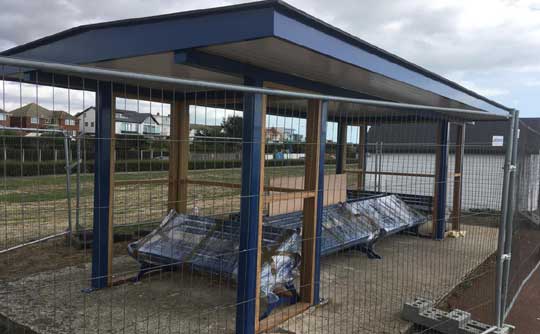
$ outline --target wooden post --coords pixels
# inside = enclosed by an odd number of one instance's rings
[[[342,174],[346,168],[346,164],[347,158],[346,159],[347,151],[347,122],[341,118],[338,122],[337,146],[336,157],[336,174]]]
[[[434,239],[439,240],[444,239],[446,221],[445,221],[447,181],[448,167],[448,121],[441,121],[435,126],[437,127],[436,131],[435,164],[435,180],[434,185],[433,208],[432,220],[433,224],[432,234]]]
[[[454,176],[453,201],[452,214],[451,213],[452,229],[455,231],[460,231],[461,229],[460,223],[461,219],[462,193],[463,167],[463,161],[465,142],[465,124],[456,124],[456,134],[455,153]]]
[[[315,303],[315,280],[317,229],[317,218],[319,179],[320,159],[322,106],[321,100],[309,100],[308,107],[306,125],[306,135],[305,178],[304,191],[315,191],[315,197],[304,199],[302,239],[302,261],[300,279],[300,297],[303,302],[311,304]]]
[[[359,137],[358,156],[359,160],[358,167],[360,172],[358,174],[357,189],[361,191],[365,190],[366,167],[367,154],[366,156],[367,148],[367,125],[360,125],[359,130]]]
[[[189,104],[182,101],[174,103],[172,110],[171,117],[170,151],[169,156],[169,177],[168,200],[168,209],[174,209],[180,213],[186,213],[188,197],[187,193],[188,189],[187,184],[189,157]]]
[[[97,101],[96,120],[96,137],[95,148],[96,154],[94,176],[94,198],[93,221],[93,239],[91,284],[92,288],[97,289],[104,288],[112,283],[112,239],[113,225],[112,221],[114,173],[114,120],[112,86],[111,82],[99,82],[96,97]]]

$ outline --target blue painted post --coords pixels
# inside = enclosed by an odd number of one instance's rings
[[[99,82],[97,87],[96,102],[95,158],[94,171],[94,194],[93,227],[92,269],[91,284],[92,288],[99,289],[108,286],[111,273],[111,241],[112,224],[111,205],[112,201],[111,186],[112,170],[113,166],[111,146],[112,142],[113,120],[113,108],[112,84],[109,82]]]
[[[319,149],[319,163],[318,188],[316,224],[315,266],[314,273],[314,304],[318,304],[320,301],[320,269],[321,247],[322,227],[322,223],[324,200],[324,174],[325,150],[327,127],[328,101],[322,101],[321,106],[320,144]],[[344,121],[345,133],[346,138],[346,129],[347,125]]]
[[[448,139],[449,125],[448,121],[440,121],[437,126],[436,151],[436,171],[435,182],[433,219],[434,223],[434,237],[436,240],[440,240],[444,239],[446,227],[445,215],[446,209],[447,176],[448,172]]]
[[[237,296],[236,333],[241,334],[252,334],[256,332],[257,307],[258,303],[257,280],[258,255],[261,212],[260,207],[261,182],[264,165],[262,145],[264,129],[265,105],[265,97],[261,94],[245,94],[244,99],[243,127],[242,162],[241,172],[242,176],[240,219],[240,236]],[[246,78],[245,85],[262,87],[263,81]]]
[[[346,162],[347,134],[347,124],[345,120],[339,118],[338,123],[337,143],[336,158],[336,174],[343,174],[345,169]]]

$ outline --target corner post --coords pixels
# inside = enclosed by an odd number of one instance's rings
[[[322,132],[326,132],[326,118],[327,107],[327,103],[320,100],[309,100],[307,113],[306,128],[305,182],[304,187],[304,191],[314,191],[315,195],[313,197],[304,199],[303,213],[302,258],[300,285],[300,297],[303,302],[311,304],[317,304],[319,291],[317,286],[318,282],[318,272],[320,265],[318,261],[318,253],[320,253],[320,238],[322,222],[322,215],[324,168],[324,146],[325,136]]]
[[[244,98],[243,127],[242,160],[241,175],[242,179],[241,192],[239,260],[237,286],[236,332],[240,334],[252,334],[256,332],[259,324],[259,297],[260,275],[259,271],[260,265],[260,246],[262,234],[262,209],[264,202],[262,197],[264,181],[264,160],[266,96],[261,94],[253,93],[245,93]],[[264,83],[259,79],[245,78],[245,84],[249,86],[262,87]]]
[[[452,230],[457,231],[461,231],[461,226],[460,224],[461,220],[462,198],[462,191],[463,169],[463,160],[465,144],[465,123],[461,124],[456,124],[456,139],[455,148],[454,179],[453,198],[451,219],[452,223]]]
[[[92,288],[97,289],[103,288],[109,286],[112,282],[112,237],[113,227],[112,218],[114,159],[114,122],[112,82],[98,82],[96,98],[96,121],[95,144],[94,188],[93,233],[92,265],[91,284]]]
[[[437,240],[444,240],[446,224],[445,220],[446,202],[447,183],[448,165],[448,134],[449,122],[444,120],[439,122],[437,125],[436,135],[435,174],[434,197],[432,221],[433,221],[433,238]]]

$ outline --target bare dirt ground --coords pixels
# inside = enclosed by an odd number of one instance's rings
[[[540,270],[535,272],[522,291],[517,300],[507,319],[507,323],[512,324],[516,326],[515,334],[525,334],[540,333]]]
[[[495,323],[495,303],[496,257],[492,256],[466,277],[463,282],[440,304],[445,308],[450,309],[459,308],[471,313],[473,319],[490,324]],[[517,228],[513,236],[513,242],[511,272],[507,304],[509,304],[523,280],[540,260],[540,229],[530,224],[525,217],[519,217],[515,221]],[[537,272],[522,291],[506,322],[516,327],[514,333],[523,334],[529,334],[540,333],[540,273]]]
[[[90,293],[80,292],[89,285],[89,251],[68,249],[59,243],[47,243],[15,251],[0,266],[0,313],[17,323],[38,333],[234,333],[234,324],[236,289],[232,281],[218,275],[210,276],[182,270],[178,272],[154,275],[138,283],[128,283]],[[481,225],[466,225],[467,237],[447,240],[441,242],[409,235],[398,235],[382,240],[375,249],[383,256],[383,260],[370,260],[360,251],[352,250],[326,257],[322,261],[321,294],[328,302],[288,321],[274,332],[317,333],[403,333],[409,328],[409,324],[398,318],[402,303],[416,296],[421,296],[440,300],[495,251],[497,232],[495,228]],[[136,261],[126,256],[125,243],[116,243],[114,267],[115,274],[135,274],[138,269]]]

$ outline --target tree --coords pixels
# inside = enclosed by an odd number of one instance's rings
[[[243,121],[242,117],[236,116],[230,116],[222,121],[222,125],[224,134],[227,137],[233,137],[237,138],[242,137],[242,125]]]

